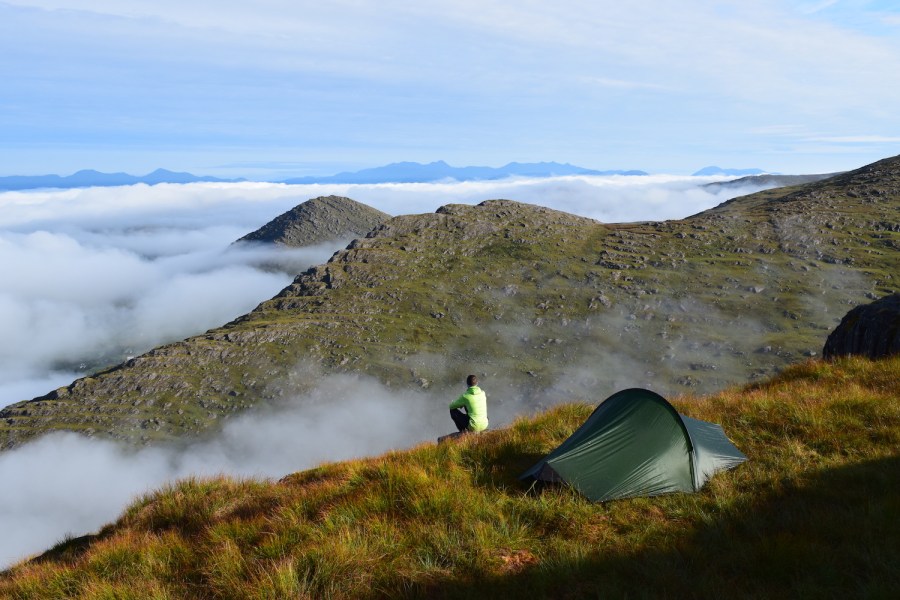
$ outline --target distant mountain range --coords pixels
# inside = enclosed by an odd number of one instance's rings
[[[602,171],[553,162],[525,163],[512,162],[499,168],[480,166],[454,167],[443,161],[436,161],[426,164],[411,162],[401,162],[354,172],[343,172],[332,176],[320,177],[307,177],[288,179],[283,183],[294,184],[327,183],[422,183],[446,180],[464,181],[504,179],[510,177],[547,177],[571,175],[624,175],[633,176],[648,175],[645,171],[633,170],[608,170]]]
[[[568,175],[648,175],[642,170],[612,170],[602,171],[553,162],[527,163],[511,163],[499,168],[473,166],[463,167],[452,167],[442,160],[426,164],[411,162],[401,162],[354,172],[344,172],[328,176],[314,176],[288,179],[281,182],[289,184],[338,183],[422,183],[446,180],[464,181],[501,179],[509,177],[548,177]],[[19,190],[43,188],[64,188],[105,187],[140,184],[215,182],[239,182],[247,179],[227,179],[158,169],[144,176],[137,176],[124,173],[105,173],[94,170],[82,170],[68,176],[50,175],[0,177],[0,190]]]
[[[81,170],[69,176],[62,176],[53,174],[32,176],[12,176],[0,177],[0,190],[19,190],[43,188],[60,188],[107,187],[130,185],[142,183],[152,185],[163,183],[227,182],[245,181],[241,179],[225,179],[208,176],[199,176],[184,172],[175,172],[163,169],[158,169],[142,177],[121,172],[117,173],[105,173],[94,170]]]
[[[692,174],[694,176],[739,176],[760,175],[768,172],[757,168],[740,169],[726,168],[721,168],[717,166],[707,166]]]
[[[497,180],[513,177],[527,177],[538,178],[573,175],[608,176],[612,175],[635,176],[649,175],[643,170],[594,170],[565,163],[549,162],[525,163],[512,162],[501,167],[472,166],[454,167],[441,160],[429,163],[400,162],[353,172],[342,172],[334,175],[291,178],[280,182],[287,184],[323,184],[328,183],[351,184],[404,183],[426,183],[444,181],[464,181]],[[0,177],[0,190],[20,190],[44,188],[62,188],[105,187],[140,184],[215,182],[242,182],[244,178],[231,179],[196,175],[186,172],[175,172],[164,169],[158,169],[146,175],[137,176],[122,172],[106,173],[94,170],[82,170],[66,177],[54,174],[30,176],[17,175]],[[728,176],[742,176],[762,174],[766,172],[759,169],[724,169],[710,165],[694,173],[695,176],[723,175]]]

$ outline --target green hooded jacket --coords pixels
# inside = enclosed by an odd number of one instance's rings
[[[449,405],[449,409],[461,408],[465,408],[470,421],[469,430],[475,432],[479,432],[487,429],[488,425],[486,398],[486,393],[477,386],[471,386],[456,400]]]

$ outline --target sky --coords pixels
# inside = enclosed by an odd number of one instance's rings
[[[900,151],[900,4],[894,0],[693,0],[685,4],[654,0],[561,0],[554,2],[494,0],[362,1],[259,0],[251,3],[222,0],[1,0],[0,19],[0,175],[70,173],[83,168],[144,174],[158,167],[212,175],[272,180],[305,175],[324,175],[401,161],[497,166],[510,162],[559,161],[597,169],[640,169],[655,173],[688,174],[708,165],[792,173],[834,172],[858,167]]]
[[[751,189],[708,192],[699,184],[722,179],[658,175],[645,177],[570,177],[458,183],[343,185],[289,185],[269,183],[216,183],[139,185],[110,188],[0,192],[0,384],[0,407],[46,393],[100,367],[111,365],[163,343],[197,334],[233,319],[276,294],[309,265],[323,263],[349,240],[291,252],[268,247],[231,247],[231,242],[309,198],[329,194],[343,194],[393,215],[431,212],[448,203],[475,203],[492,198],[512,198],[610,222],[678,218],[701,211]],[[178,478],[223,473],[236,476],[278,477],[328,461],[375,454],[435,439],[451,425],[445,407],[454,394],[447,390],[385,390],[374,380],[355,377],[315,376],[320,385],[313,392],[294,393],[285,381],[288,405],[232,418],[218,437],[183,448],[121,449],[112,443],[65,434],[48,436],[0,455],[0,569],[28,555],[45,550],[68,535],[84,535],[115,519],[136,496]],[[522,408],[494,381],[490,392],[507,403],[492,402],[491,418],[495,428],[509,421]],[[311,366],[298,357],[297,376],[308,382]],[[617,377],[627,377],[624,366],[617,366]]]

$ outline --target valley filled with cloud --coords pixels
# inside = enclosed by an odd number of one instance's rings
[[[321,263],[350,240],[313,248],[232,247],[230,243],[308,198],[329,194],[344,195],[394,215],[430,212],[447,203],[475,203],[492,198],[507,198],[542,205],[607,222],[618,222],[680,218],[711,207],[739,194],[735,189],[712,194],[699,186],[716,178],[669,176],[627,177],[615,176],[509,180],[465,183],[290,186],[261,183],[162,185],[2,193],[0,201],[6,208],[0,219],[0,318],[5,335],[0,340],[0,406],[31,398],[160,344],[197,334],[244,314],[279,291],[308,266]],[[134,496],[174,478],[195,474],[280,475],[330,460],[370,454],[427,440],[446,429],[445,396],[421,397],[409,392],[408,426],[398,426],[379,406],[378,396],[389,394],[374,381],[351,378],[325,378],[314,393],[291,399],[287,406],[234,418],[219,437],[182,448],[123,451],[111,443],[66,435],[50,436],[0,456],[0,477],[6,484],[0,507],[0,527],[5,533],[0,551],[0,565],[54,544],[67,534],[81,535],[114,518]]]

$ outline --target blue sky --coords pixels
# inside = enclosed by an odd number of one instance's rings
[[[0,174],[70,173],[80,168],[145,173],[158,167],[215,175],[278,178],[358,169],[403,160],[498,166],[507,162],[552,160],[601,169],[637,168],[655,172],[688,173],[710,164],[788,172],[822,172],[853,168],[900,151],[900,2],[849,0],[662,1],[486,0],[379,1],[199,0],[0,0]]]

